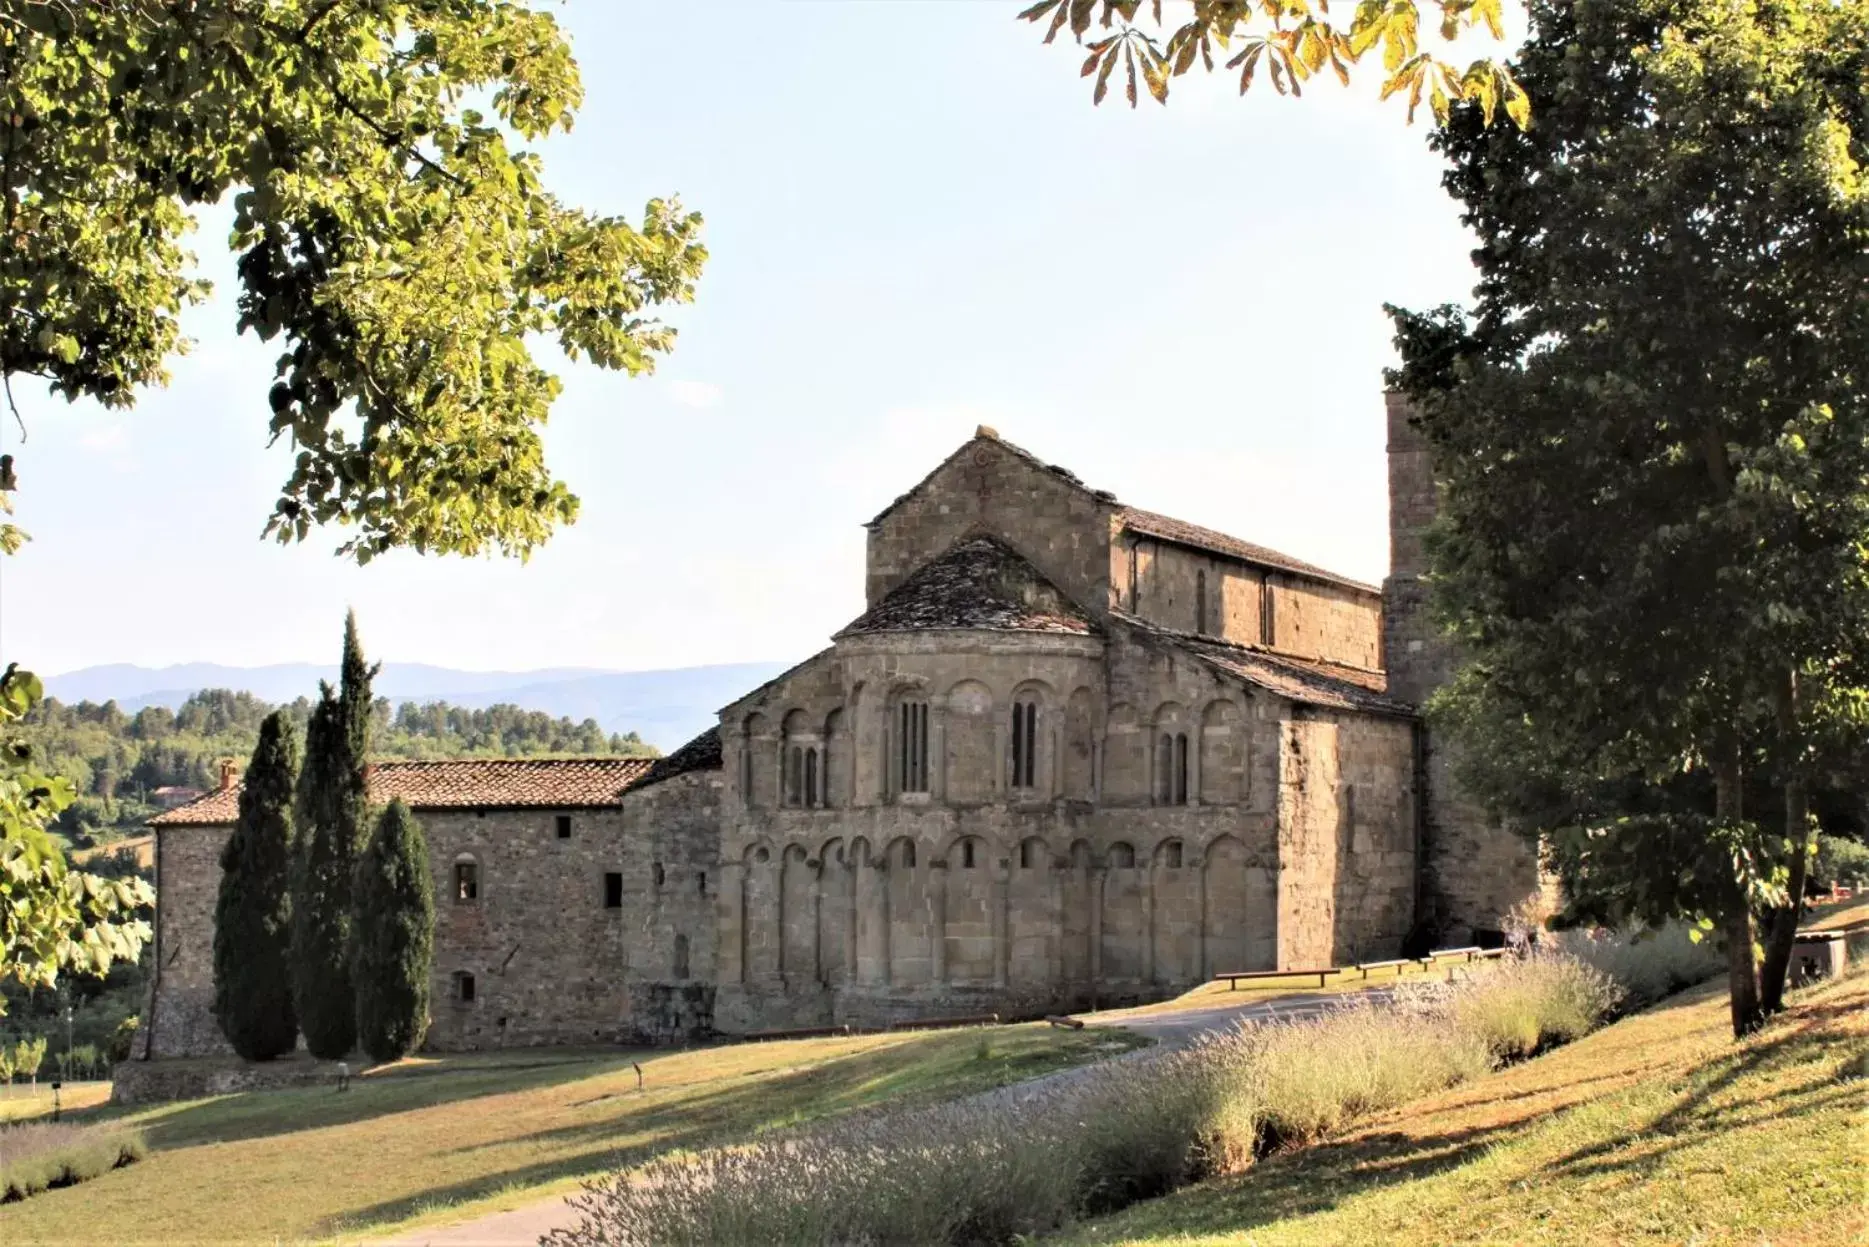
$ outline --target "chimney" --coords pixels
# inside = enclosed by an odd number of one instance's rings
[[[219,790],[224,791],[230,791],[234,789],[238,780],[239,772],[239,767],[236,760],[229,758],[220,760],[219,769]]]

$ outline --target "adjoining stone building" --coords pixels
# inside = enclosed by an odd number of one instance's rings
[[[1413,710],[1446,663],[1421,617],[1419,529],[1432,514],[1432,482],[1400,408],[1391,408],[1394,573],[1384,591],[1229,536],[1125,505],[983,429],[869,523],[865,611],[817,654],[721,710],[719,726],[658,763],[612,760],[383,763],[371,773],[372,799],[404,798],[427,829],[438,897],[434,1046],[676,1040],[706,1034],[996,1012],[1020,1014],[1163,997],[1224,971],[1301,967],[1394,955],[1413,930],[1462,936],[1492,927],[1538,884],[1533,856],[1458,802]],[[216,858],[235,811],[232,787],[157,818],[160,974],[148,1048],[156,1056],[204,1050],[218,1041],[206,1012]]]

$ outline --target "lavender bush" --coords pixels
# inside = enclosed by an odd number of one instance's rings
[[[1405,984],[1386,1007],[1358,997],[1309,1022],[1280,1022],[1241,1028],[1177,1049],[1151,1050],[934,1108],[895,1112],[876,1110],[736,1147],[663,1157],[599,1183],[577,1199],[583,1221],[546,1237],[552,1247],[713,1247],[718,1244],[998,1244],[1054,1229],[1078,1215],[1109,1210],[1245,1164],[1268,1146],[1302,1144],[1338,1131],[1357,1119],[1487,1072],[1498,1062],[1583,1033],[1614,1004],[1617,992],[1606,975],[1572,957],[1544,954],[1485,967],[1459,983]]]
[[[85,1180],[144,1157],[147,1150],[141,1135],[132,1130],[65,1123],[35,1122],[0,1127],[0,1203],[23,1199],[40,1191]]]

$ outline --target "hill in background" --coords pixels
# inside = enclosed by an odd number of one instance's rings
[[[584,668],[556,668],[516,672],[469,672],[416,663],[386,662],[374,683],[373,693],[394,703],[444,701],[454,706],[481,709],[505,704],[579,722],[593,718],[606,733],[632,733],[664,752],[673,750],[714,723],[717,709],[781,672],[788,664],[774,662],[725,664],[652,671],[612,671]],[[208,663],[193,663],[157,668],[118,664],[89,667],[45,679],[47,694],[67,704],[114,701],[128,714],[152,705],[177,710],[194,694],[209,688],[246,692],[267,703],[286,703],[315,694],[318,679],[337,680],[336,665],[282,664],[245,668]]]

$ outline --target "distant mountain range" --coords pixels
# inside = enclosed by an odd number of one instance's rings
[[[715,723],[719,708],[781,672],[788,664],[773,662],[729,664],[635,672],[580,668],[558,668],[516,672],[468,672],[416,663],[385,662],[373,686],[376,694],[394,701],[443,701],[475,709],[503,703],[579,720],[594,718],[609,732],[638,732],[644,740],[668,752]],[[174,708],[192,694],[205,688],[241,689],[271,703],[288,702],[300,696],[315,696],[319,679],[336,681],[336,665],[282,664],[245,668],[208,663],[191,663],[158,668],[113,664],[85,668],[44,679],[47,694],[64,702],[116,700],[128,713],[154,704]]]

